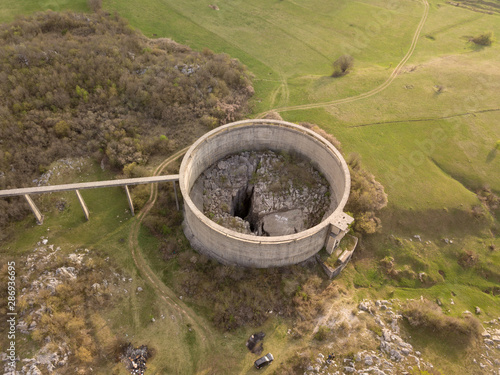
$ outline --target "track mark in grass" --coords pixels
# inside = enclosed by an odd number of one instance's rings
[[[354,128],[386,124],[406,123],[409,122],[420,122],[433,121],[453,118],[466,116],[473,115],[481,113],[494,112],[500,111],[500,108],[496,108],[492,109],[487,109],[462,113],[448,116],[438,117],[427,118],[415,119],[409,119],[401,120],[387,121],[377,122],[371,123],[361,124],[349,126],[349,128]]]
[[[408,51],[392,72],[385,82],[373,89],[364,93],[354,96],[346,98],[324,102],[306,104],[272,109],[277,112],[293,111],[300,110],[305,110],[317,108],[322,108],[334,105],[349,103],[376,95],[386,89],[394,80],[398,76],[402,69],[402,68],[411,57],[415,49],[422,30],[426,21],[429,11],[429,4],[426,0],[422,0],[424,7],[424,12],[415,32],[412,39],[410,48]],[[266,115],[270,110],[258,115],[261,118]]]

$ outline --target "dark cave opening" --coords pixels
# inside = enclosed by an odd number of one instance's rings
[[[254,186],[246,186],[239,189],[233,201],[233,205],[232,209],[233,215],[238,217],[249,222],[252,233],[255,229],[255,224],[253,219],[252,221],[251,209],[254,190]]]

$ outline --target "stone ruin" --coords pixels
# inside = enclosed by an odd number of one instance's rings
[[[332,198],[328,182],[311,164],[303,158],[283,152],[263,151],[247,151],[228,156],[217,162],[200,175],[193,188],[193,200],[199,209],[213,221],[229,229],[242,233],[260,236],[281,236],[297,233],[319,224],[331,212],[327,212]]]

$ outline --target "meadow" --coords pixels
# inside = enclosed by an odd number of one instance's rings
[[[205,48],[226,53],[244,63],[252,73],[255,91],[251,116],[255,118],[275,108],[286,121],[315,123],[341,141],[345,154],[358,153],[368,170],[384,185],[390,203],[381,213],[382,231],[363,239],[352,263],[335,283],[345,288],[354,302],[367,298],[425,298],[447,301],[454,295],[454,304],[445,303],[450,315],[460,316],[462,312],[480,305],[483,321],[500,317],[500,214],[498,209],[489,211],[477,197],[477,190],[487,185],[496,195],[500,194],[500,151],[494,148],[500,136],[498,93],[500,89],[500,45],[497,40],[486,48],[469,42],[471,37],[487,31],[500,36],[500,15],[483,13],[450,5],[440,0],[431,0],[423,28],[417,36],[415,49],[394,80],[380,92],[368,97],[355,98],[384,84],[410,48],[418,25],[426,11],[425,2],[412,0],[395,1],[367,0],[354,1],[286,0],[265,1],[221,0],[216,4],[220,10],[211,9],[211,0],[196,1],[146,0],[139,6],[132,0],[103,0],[103,9],[124,16],[132,26],[151,38],[169,38],[200,51]],[[146,297],[132,296],[111,314],[116,323],[113,329],[118,332],[128,332],[139,339],[151,339],[155,346],[173,345],[169,355],[152,361],[153,371],[160,373],[166,369],[180,373],[203,373],[204,368],[218,368],[221,373],[249,373],[252,357],[241,344],[252,331],[250,327],[227,334],[208,328],[209,344],[203,345],[188,335],[191,331],[169,320],[161,321],[163,331],[182,338],[173,344],[151,325],[149,303],[159,315],[165,307],[150,289]],[[96,205],[90,222],[84,224],[74,196],[71,210],[48,220],[54,238],[70,246],[95,246],[112,255],[135,279],[144,277],[134,264],[123,238],[127,238],[133,218],[127,217],[123,224],[115,217],[126,211],[125,194],[117,189],[104,197],[104,192],[88,192],[88,206],[105,198],[111,209]],[[47,9],[89,11],[86,1],[48,0],[44,2],[0,0],[0,22],[9,22],[17,16]],[[261,328],[270,331],[267,344],[281,358],[289,358],[304,345],[308,345],[307,340],[292,341],[286,337],[287,323],[276,317]],[[146,261],[156,275],[168,285],[174,285],[175,264],[164,265],[157,253],[158,241],[143,230],[138,238]],[[31,225],[18,223],[20,236],[8,245],[2,245],[2,252],[26,251],[47,229]],[[432,281],[429,285],[412,278],[392,280],[380,269],[380,260],[392,256],[397,269],[409,267],[418,272],[425,272]],[[459,373],[465,364],[458,354],[454,362],[444,359],[451,349],[433,343],[425,353],[445,373]],[[354,68],[348,75],[332,78],[332,63],[344,53],[354,57]],[[478,264],[465,268],[456,262],[466,250],[478,255]],[[198,363],[188,368],[178,364],[179,358],[187,358],[195,352]],[[200,317],[202,326],[209,327],[203,310],[193,304],[190,314]],[[417,344],[429,345],[429,338],[417,337]],[[417,242],[413,235],[420,235],[424,242]],[[453,244],[446,244],[444,239],[453,239]],[[94,177],[103,178],[96,169]]]

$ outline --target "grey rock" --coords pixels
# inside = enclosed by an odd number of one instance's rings
[[[311,179],[315,181],[310,189],[301,181],[283,178],[284,172],[290,168],[286,156],[267,151],[268,152],[244,152],[238,155],[234,155],[219,161],[203,173],[195,184],[192,195],[196,197],[197,205],[214,221],[221,225],[245,234],[266,235],[279,235],[292,234],[308,228],[321,219],[326,207],[330,206],[329,198],[326,193],[329,189],[325,180],[310,166],[304,165],[311,173]],[[250,231],[250,224],[251,220],[254,232]]]
[[[29,369],[26,375],[42,375],[42,373],[39,368],[35,365],[32,365]]]
[[[369,310],[369,305],[366,303],[362,302],[358,305],[358,309],[364,311],[368,312]]]
[[[277,212],[266,215],[261,219],[262,224],[262,228],[264,232],[271,236],[276,236],[293,234],[302,231],[304,228],[304,216],[302,210],[298,209],[294,209],[282,212]]]

